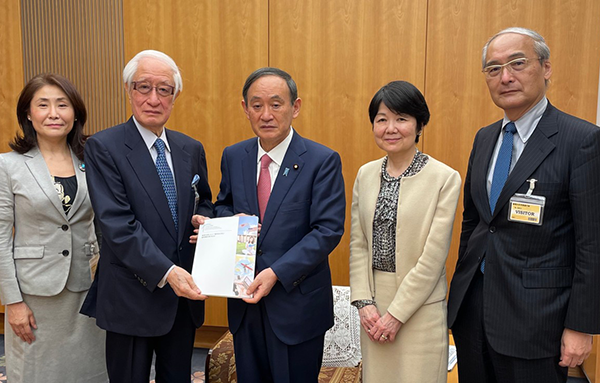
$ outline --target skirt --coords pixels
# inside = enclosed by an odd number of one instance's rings
[[[361,327],[361,348],[363,359],[363,383],[443,383],[447,381],[448,345],[448,337],[446,300],[423,305],[412,316],[399,330],[394,341],[381,344],[371,341]],[[396,274],[374,270],[375,298],[380,315],[384,316],[397,291]]]
[[[24,301],[32,311],[38,328],[34,331],[36,340],[29,345],[14,334],[5,314],[5,335],[6,365],[8,382],[13,383],[59,382],[66,383],[99,383],[108,381],[105,360],[105,332],[96,326],[94,319],[78,313],[88,291],[74,293],[65,289],[59,295],[50,297],[45,297],[22,294]]]

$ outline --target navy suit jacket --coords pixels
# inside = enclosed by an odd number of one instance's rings
[[[81,313],[96,317],[98,326],[109,331],[129,335],[147,337],[165,335],[173,326],[179,299],[168,284],[159,289],[157,285],[171,266],[176,265],[191,271],[195,247],[189,243],[189,236],[194,232],[191,222],[194,206],[194,193],[191,184],[194,175],[201,177],[197,187],[200,197],[197,213],[207,216],[213,215],[210,189],[208,185],[205,153],[201,143],[183,134],[170,130],[165,130],[170,147],[177,192],[179,229],[177,233],[155,164],[132,119],[131,119],[125,123],[97,133],[87,140],[85,149],[86,176],[92,204],[102,232],[101,256],[95,280],[83,306]],[[204,303],[188,301],[195,325],[200,327],[204,318]]]
[[[449,327],[453,324],[474,274],[479,272],[479,264],[484,254],[486,260],[483,293],[483,317],[486,333],[491,346],[501,354],[528,359],[550,357],[560,355],[561,337],[564,327],[590,334],[600,332],[600,202],[600,129],[594,125],[564,113],[549,104],[514,168],[510,174],[500,195],[494,213],[490,212],[486,183],[490,160],[501,129],[501,120],[480,130],[476,136],[470,158],[464,191],[464,209],[458,261],[449,292],[448,315]],[[538,226],[508,221],[509,201],[514,194],[527,192],[531,177],[537,180],[533,194],[546,197],[543,224]]]
[[[278,277],[278,281],[267,296],[262,299],[274,333],[283,342],[289,345],[299,344],[325,333],[333,324],[333,307],[330,269],[328,257],[339,242],[344,230],[345,208],[345,193],[339,154],[324,146],[303,138],[295,131],[270,195],[257,245],[257,260],[256,273],[270,267]],[[240,213],[259,215],[257,192],[257,162],[258,142],[256,137],[228,147],[224,150],[221,163],[222,179],[215,208],[217,216],[229,216]],[[228,299],[228,313],[230,330],[235,333],[239,327],[248,304],[238,299]]]

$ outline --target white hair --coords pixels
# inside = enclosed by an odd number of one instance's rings
[[[177,95],[182,89],[182,78],[178,67],[173,59],[165,53],[154,50],[144,50],[135,55],[127,64],[123,70],[123,82],[130,88],[134,77],[137,71],[140,60],[146,58],[150,58],[158,60],[169,66],[173,70],[174,94]]]
[[[537,54],[541,63],[542,63],[550,58],[550,50],[543,37],[538,33],[532,30],[520,27],[510,27],[499,32],[490,38],[483,48],[482,53],[482,69],[484,69],[486,64],[486,59],[488,48],[491,42],[496,38],[501,35],[511,33],[523,35],[530,37],[533,41],[535,54]]]

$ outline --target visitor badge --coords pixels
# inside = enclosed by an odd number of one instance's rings
[[[526,194],[522,194],[518,193],[511,197],[509,206],[508,217],[509,221],[535,225],[540,226],[542,225],[544,209],[546,198],[543,196],[534,195],[532,194],[535,187],[536,179],[531,179],[526,181],[529,182],[529,189]]]

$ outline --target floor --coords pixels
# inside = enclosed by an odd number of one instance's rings
[[[208,350],[200,348],[195,348],[192,359],[191,383],[204,383],[205,381],[204,368],[205,370],[205,362]],[[5,361],[4,342],[4,335],[0,335],[0,383],[8,383],[6,375]],[[154,366],[151,372],[151,379],[150,383],[154,383]]]
[[[205,383],[205,375],[204,373],[206,356],[208,349],[196,348],[194,351],[192,359],[191,383]],[[6,375],[4,349],[4,336],[0,334],[0,383],[8,383]],[[448,383],[458,383],[458,379],[456,367],[454,367],[452,371],[448,373]],[[587,383],[586,379],[570,377],[567,383]],[[150,373],[153,380],[154,374],[154,370]],[[155,382],[151,380],[150,383]]]

